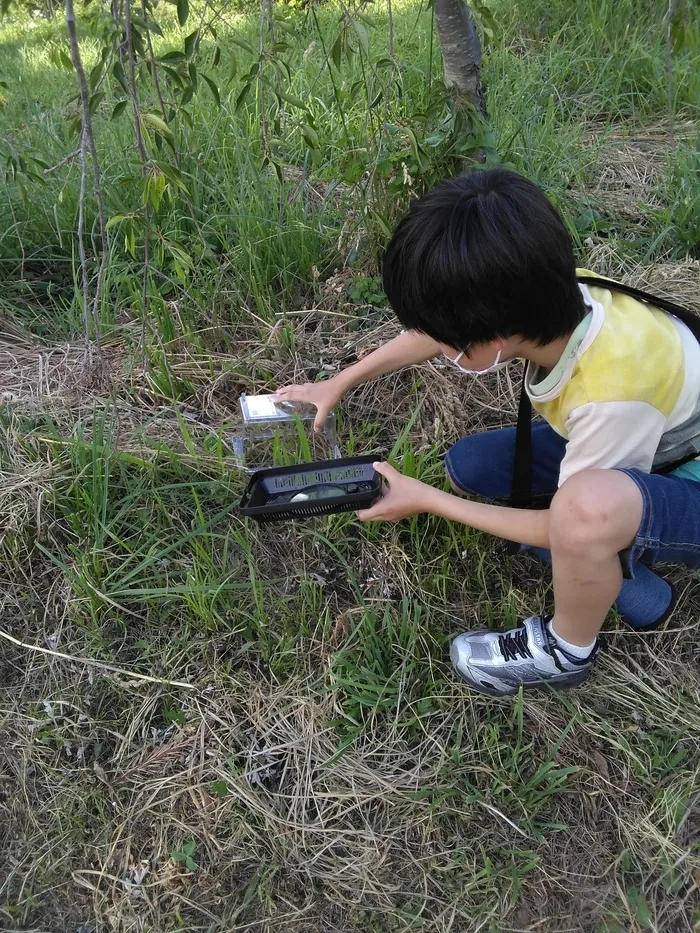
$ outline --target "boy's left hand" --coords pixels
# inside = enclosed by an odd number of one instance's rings
[[[387,463],[373,463],[375,470],[385,478],[382,497],[371,508],[355,512],[357,516],[363,522],[380,520],[389,521],[399,521],[407,517],[430,510],[430,501],[436,492],[434,488],[418,480],[405,476]]]

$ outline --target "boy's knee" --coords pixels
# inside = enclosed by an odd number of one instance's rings
[[[551,503],[549,534],[551,548],[555,551],[584,551],[590,555],[601,549],[615,552],[628,546],[631,538],[635,535],[641,520],[641,496],[634,482],[624,473],[614,470],[587,470],[570,477],[559,489]]]

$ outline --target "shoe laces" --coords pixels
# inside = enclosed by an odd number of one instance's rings
[[[527,632],[524,626],[513,630],[503,635],[498,636],[499,647],[503,656],[506,661],[515,660],[519,657],[523,659],[533,656],[529,647],[527,639]]]

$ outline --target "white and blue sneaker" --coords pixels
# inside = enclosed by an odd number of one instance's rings
[[[525,620],[522,626],[505,633],[496,633],[488,631],[467,632],[454,639],[451,646],[451,660],[457,672],[474,690],[493,696],[514,695],[521,686],[525,689],[536,687],[568,688],[582,683],[589,674],[598,651],[597,641],[588,657],[581,659],[571,656],[562,649],[547,628],[548,617],[534,616]]]

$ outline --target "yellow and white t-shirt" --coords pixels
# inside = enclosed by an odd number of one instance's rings
[[[700,344],[688,327],[670,314],[618,292],[611,291],[602,284],[598,287],[579,285],[589,312],[573,333],[556,367],[548,374],[530,362],[525,377],[526,390],[536,411],[568,442],[560,470],[559,485],[575,473],[585,469],[627,467],[646,471],[700,452]],[[687,472],[689,476],[700,479],[700,473]],[[583,269],[578,273],[592,275]]]

